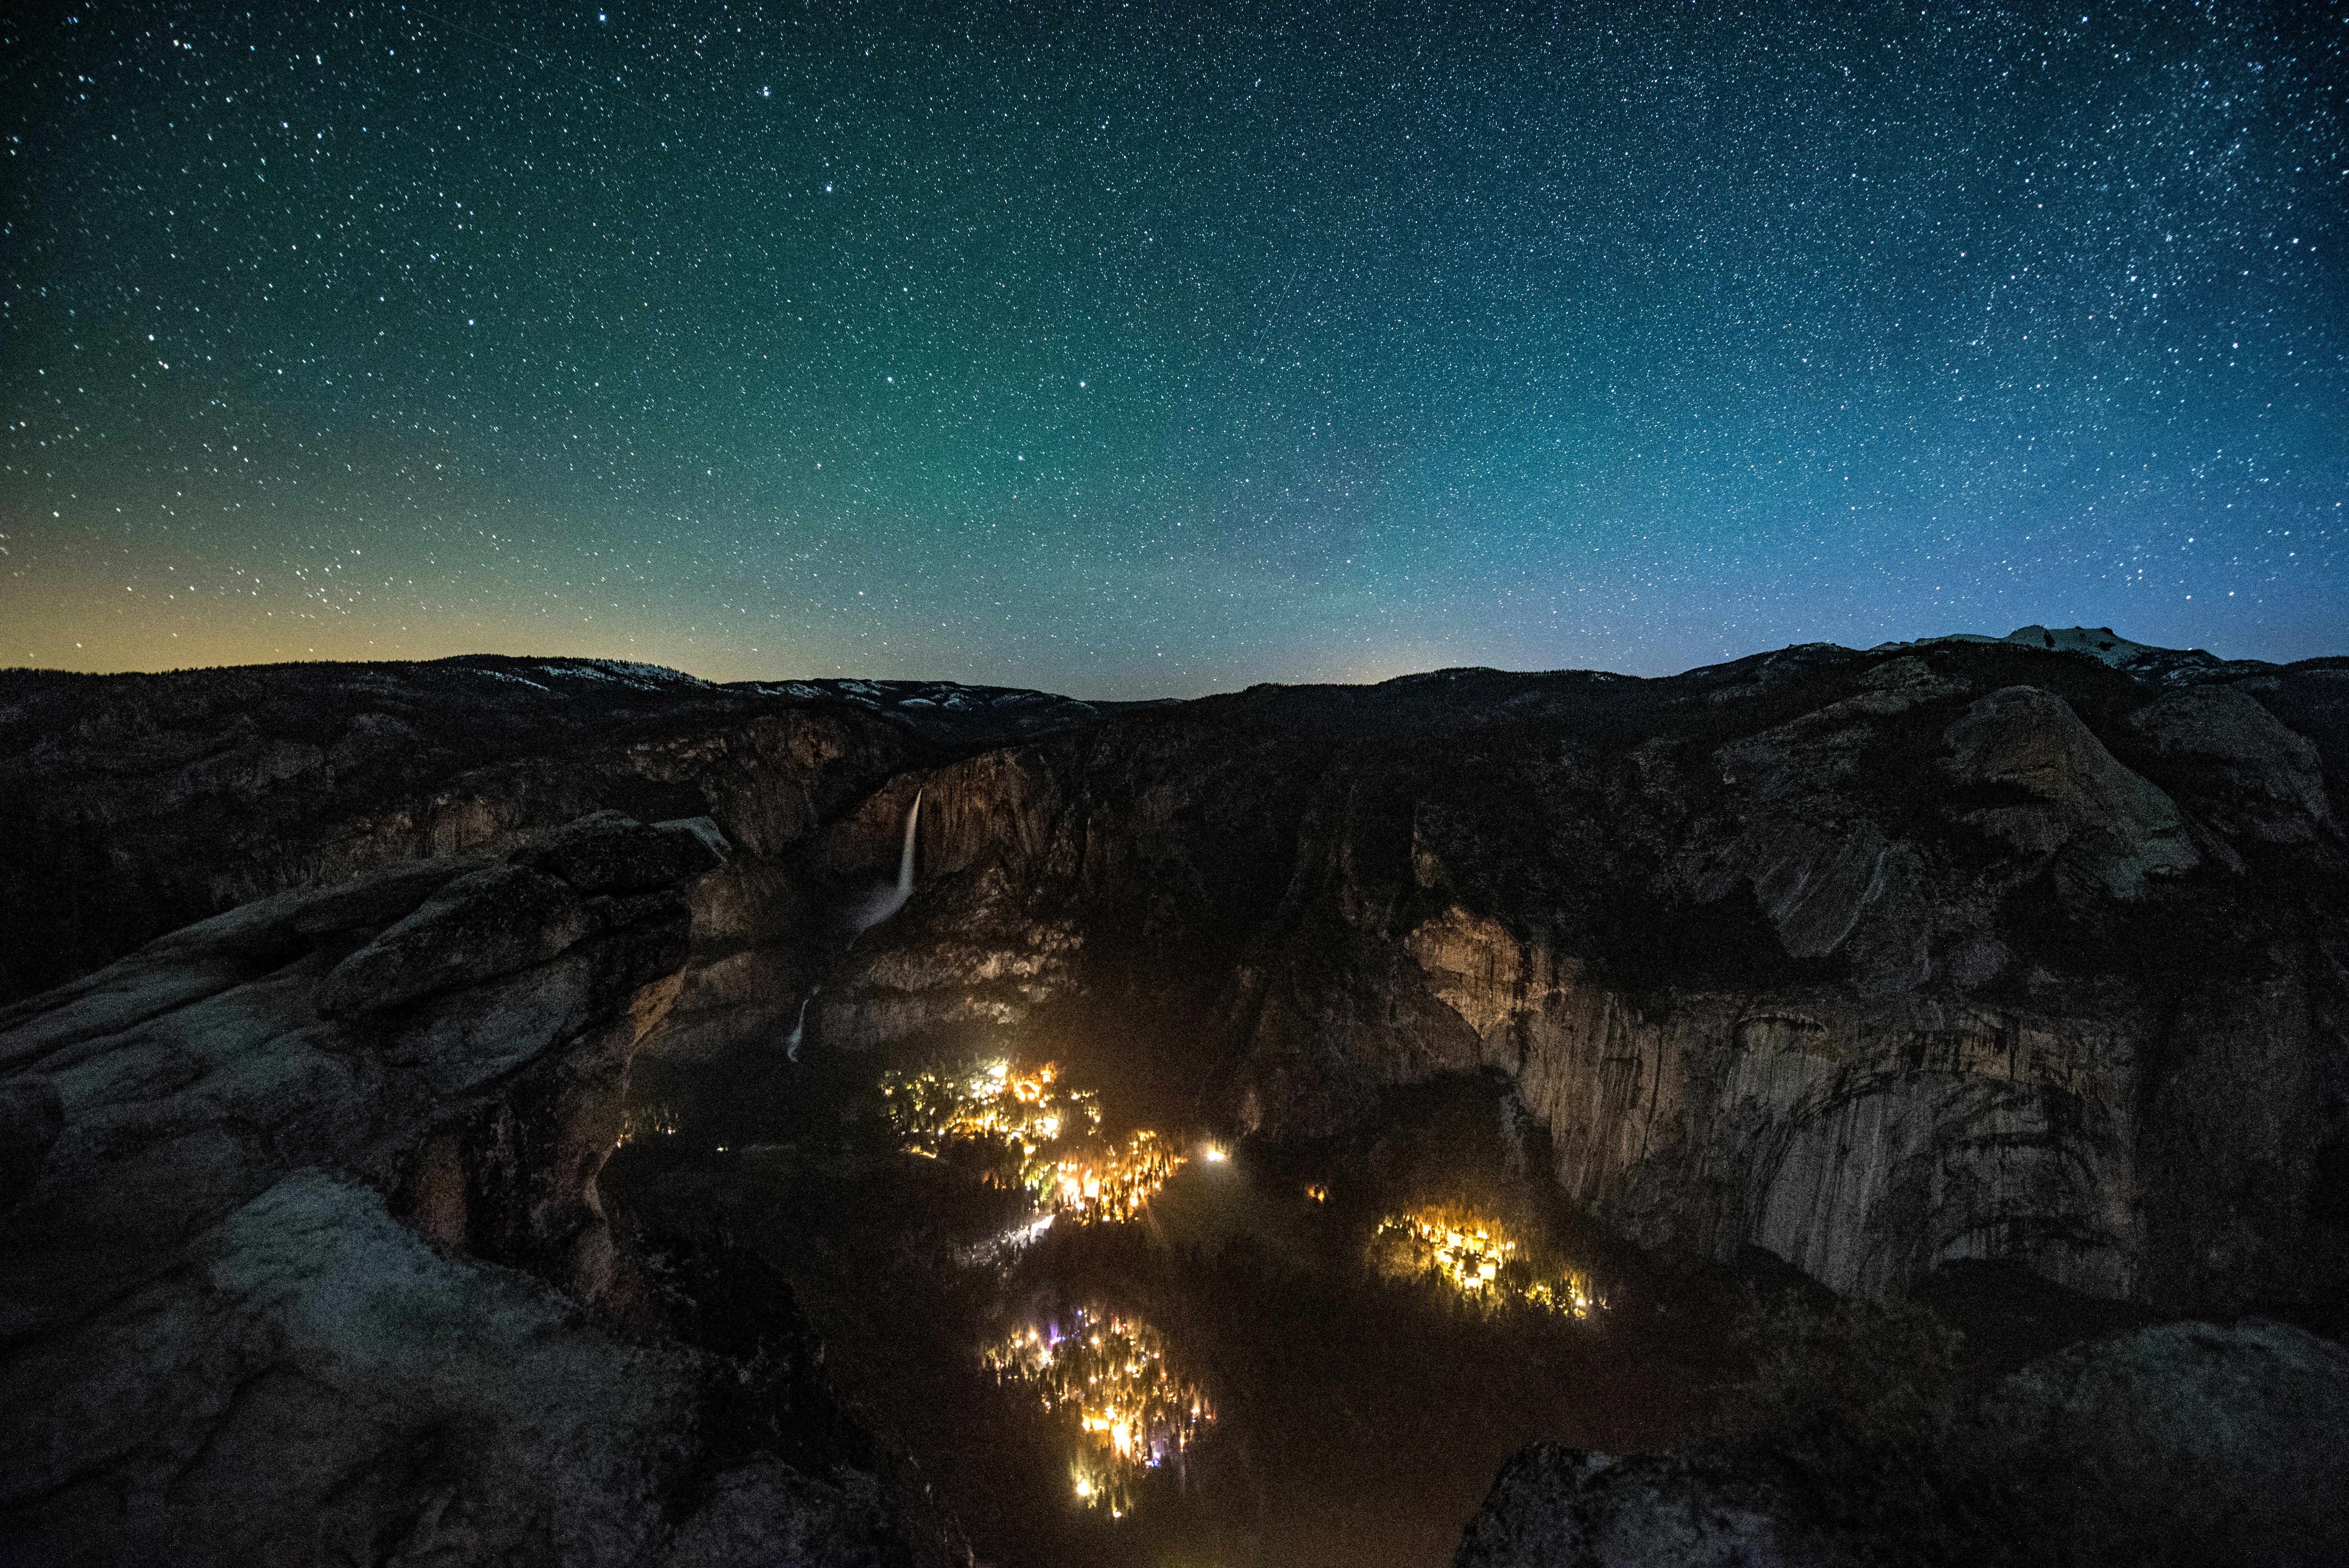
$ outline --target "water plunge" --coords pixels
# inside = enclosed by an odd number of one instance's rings
[[[858,935],[893,916],[908,901],[914,887],[918,821],[922,793],[918,789],[905,820],[898,876],[894,886],[883,886],[873,891],[851,913],[850,925]]]
[[[798,1013],[794,1026],[786,1040],[787,1059],[797,1063],[801,1047],[803,1042],[807,1014],[813,998],[820,992],[821,986],[811,988]]]

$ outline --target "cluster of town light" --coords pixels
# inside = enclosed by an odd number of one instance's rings
[[[985,1174],[991,1182],[1025,1189],[1040,1208],[1079,1222],[1131,1221],[1186,1160],[1153,1130],[1135,1131],[1122,1145],[1097,1140],[1102,1113],[1092,1094],[1059,1087],[1055,1063],[1025,1069],[1001,1059],[958,1073],[921,1070],[885,1073],[881,1088],[888,1115],[909,1152],[936,1158],[958,1142],[993,1150],[997,1159]]]
[[[1053,1161],[1049,1171],[1037,1170],[1030,1186],[1041,1204],[1081,1222],[1133,1220],[1186,1159],[1146,1129],[1133,1132],[1123,1146],[1092,1146]]]
[[[1432,1275],[1472,1299],[1490,1305],[1513,1301],[1579,1319],[1603,1305],[1585,1275],[1571,1270],[1545,1271],[1536,1267],[1517,1241],[1498,1222],[1481,1215],[1451,1209],[1419,1209],[1386,1218],[1377,1234],[1377,1251],[1388,1273]]]
[[[1101,1112],[1094,1096],[1062,1086],[1056,1064],[1025,1067],[998,1059],[956,1072],[924,1069],[885,1073],[880,1086],[890,1123],[911,1154],[975,1160],[987,1181],[1027,1191],[1044,1217],[1018,1233],[1030,1238],[1058,1218],[1081,1223],[1133,1221],[1188,1158],[1154,1130],[1135,1130],[1121,1143],[1100,1138]],[[1072,1418],[1081,1437],[1071,1473],[1074,1493],[1084,1504],[1120,1518],[1133,1506],[1133,1487],[1143,1473],[1181,1460],[1214,1415],[1201,1391],[1169,1370],[1159,1335],[1134,1318],[1079,1309],[1068,1325],[1030,1328],[987,1351],[986,1361],[1000,1379],[1032,1388],[1047,1411]],[[1208,1146],[1204,1157],[1213,1162],[1226,1158],[1219,1147]]]
[[[675,1136],[680,1130],[682,1118],[675,1109],[666,1104],[655,1103],[626,1109],[623,1114],[622,1124],[615,1140],[615,1148],[623,1147],[640,1139],[654,1136]]]
[[[1012,1063],[999,1059],[955,1075],[928,1069],[884,1073],[880,1088],[893,1125],[909,1141],[909,1150],[935,1156],[955,1141],[996,1141],[1016,1150],[1024,1160],[1066,1134],[1089,1133],[1099,1126],[1100,1111],[1094,1095],[1057,1087],[1058,1067],[1050,1062],[1030,1070],[1015,1070]]]
[[[1150,1326],[1130,1316],[1078,1309],[1065,1328],[1058,1324],[1028,1329],[987,1351],[986,1362],[1002,1381],[1026,1386],[1039,1398],[1045,1410],[1074,1418],[1085,1439],[1071,1470],[1074,1493],[1082,1502],[1120,1518],[1133,1506],[1133,1486],[1146,1471],[1182,1462],[1190,1446],[1216,1418],[1203,1391],[1168,1367],[1162,1339]]]

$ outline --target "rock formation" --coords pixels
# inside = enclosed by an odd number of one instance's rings
[[[2349,1520],[2337,1504],[2349,1491],[2349,1351],[2294,1328],[2257,1322],[2230,1328],[2179,1323],[2074,1347],[2015,1372],[1961,1414],[1936,1455],[1939,1513],[1901,1541],[1854,1530],[1842,1498],[1821,1495],[1816,1481],[1765,1460],[1691,1456],[1618,1458],[1539,1444],[1512,1460],[1463,1538],[1458,1568],[1764,1568],[1767,1565],[1959,1562],[1996,1564],[2116,1563],[2180,1568],[2312,1568],[2349,1559]]]
[[[595,1180],[618,1133],[627,1059],[676,1001],[690,939],[686,886],[719,866],[720,840],[707,820],[647,827],[610,811],[543,836],[508,862],[450,857],[399,861],[335,887],[279,892],[187,927],[95,974],[0,1013],[0,1557],[29,1563],[436,1561],[636,1564],[901,1562],[871,1476],[843,1466],[809,1475],[738,1437],[745,1398],[820,1434],[831,1412],[781,1408],[790,1380],[671,1338],[616,1332],[659,1317],[612,1244]]]
[[[1477,1066],[1506,1071],[1551,1136],[1561,1185],[1595,1215],[1643,1244],[1718,1257],[1759,1244],[1839,1290],[1885,1291],[1959,1258],[2014,1257],[2063,1284],[2182,1309],[2325,1299],[2343,1280],[2340,1220],[2321,1196],[2342,1181],[2349,871],[2330,799],[2342,773],[2349,672],[2332,661],[2280,671],[2166,655],[2148,675],[2029,645],[1953,643],[1871,655],[1806,647],[1664,681],[1450,671],[1366,689],[1261,690],[1128,717],[926,773],[925,889],[898,918],[838,963],[816,1008],[815,1037],[851,1049],[924,1032],[1044,1022],[1071,997],[1195,1065],[1190,1076],[1242,1125],[1311,1133],[1344,1122],[1378,1085]],[[872,868],[915,780],[901,779],[827,832],[833,862]],[[1152,1024],[1182,1003],[1194,1023],[1176,1039]]]
[[[0,802],[20,828],[0,858],[0,1001],[23,996],[98,966],[185,923],[285,888],[327,884],[380,865],[432,855],[497,854],[596,809],[617,810],[645,821],[712,815],[745,855],[695,884],[694,954],[669,1033],[709,1048],[758,1035],[805,989],[800,928],[828,886],[777,872],[807,834],[901,770],[1101,717],[1092,706],[1032,693],[854,681],[717,686],[668,670],[597,660],[531,661],[482,656],[423,665],[310,665],[107,677],[23,671],[0,673]]]
[[[615,1244],[595,1190],[631,1052],[858,1051],[1049,1038],[1101,1053],[1123,1087],[1235,1131],[1328,1132],[1393,1085],[1463,1069],[1499,1070],[1547,1133],[1564,1191],[1640,1244],[1702,1258],[1763,1246],[1841,1292],[1886,1292],[1959,1258],[2012,1259],[2076,1288],[2185,1312],[2337,1301],[2349,1276],[2349,856],[2334,802],[2349,776],[2349,660],[2269,667],[2029,627],[2009,639],[1786,650],[1664,680],[1449,670],[1365,688],[1267,687],[1182,704],[1112,705],[951,686],[846,681],[727,686],[610,662],[487,659],[102,677],[0,673],[0,790],[18,825],[0,852],[1,995],[0,1146],[0,1532],[26,1561],[327,1559],[647,1563],[895,1560],[868,1461],[798,1348],[711,1330],[742,1269],[686,1259],[663,1278]],[[1707,1541],[1717,1514],[1799,1544],[1817,1521],[1775,1509],[1767,1475],[1572,1456],[1522,1464],[1498,1494],[1567,1498],[1593,1541],[1634,1491]],[[2087,1441],[2060,1412],[2135,1397],[2112,1351],[1983,1407],[2013,1451]],[[916,798],[910,897],[860,933],[874,888],[903,885]],[[2313,1352],[2237,1338],[2220,1358]]]
[[[1084,705],[1032,694],[848,681],[720,687],[628,665],[500,660],[120,677],[8,675],[0,689],[0,786],[45,820],[52,861],[11,869],[9,906],[148,910],[147,925],[429,852],[499,852],[587,810],[711,819],[737,852],[693,885],[690,949],[668,1022],[646,1048],[681,1056],[781,1044],[804,1015],[808,1047],[834,1051],[1083,1024],[1205,1117],[1278,1132],[1339,1126],[1383,1085],[1473,1067],[1506,1072],[1549,1133],[1564,1190],[1640,1244],[1709,1257],[1762,1245],[1839,1290],[1884,1291],[1955,1258],[2011,1257],[2076,1287],[2186,1310],[2331,1298],[2349,1281],[2349,861],[2333,801],[2349,767],[2349,665],[2234,665],[2092,632],[2027,629],[2010,639],[1790,649],[1663,680],[1450,670],[1366,688],[1268,687],[1177,705]],[[850,942],[855,900],[895,877],[909,807],[919,791],[918,884],[902,911]]]

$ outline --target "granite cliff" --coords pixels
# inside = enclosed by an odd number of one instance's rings
[[[2349,849],[2334,804],[2349,777],[2349,659],[2270,667],[2032,627],[2010,639],[1789,649],[1664,680],[1457,669],[1358,688],[1269,686],[1186,703],[1118,705],[932,684],[842,681],[729,686],[610,662],[490,659],[100,677],[0,673],[0,789],[18,824],[1,857],[0,1182],[0,1381],[9,1408],[0,1533],[29,1561],[321,1559],[687,1563],[957,1560],[952,1524],[921,1525],[920,1482],[837,1410],[785,1291],[755,1266],[616,1235],[597,1189],[632,1060],[991,1045],[1059,1052],[1180,1123],[1281,1136],[1340,1130],[1390,1088],[1458,1071],[1500,1073],[1547,1135],[1561,1190],[1602,1224],[1666,1256],[1722,1259],[1760,1246],[1840,1293],[1884,1294],[1960,1259],[2008,1259],[2080,1291],[2189,1314],[2281,1304],[2319,1316],[2349,1278]],[[1528,1462],[1497,1491],[1598,1520],[1656,1479],[1572,1455]],[[1766,1485],[1733,1475],[1716,1480],[1767,1513]],[[912,896],[891,897],[913,823]]]
[[[1785,650],[1663,680],[1451,670],[1361,688],[1270,687],[1174,705],[1087,705],[1030,693],[858,681],[714,687],[670,673],[577,661],[305,667],[109,678],[11,674],[0,686],[0,782],[43,827],[6,872],[16,918],[79,900],[79,962],[196,913],[429,853],[498,853],[588,810],[711,819],[736,852],[695,883],[678,997],[645,1049],[684,1056],[778,1045],[806,1006],[806,1037],[833,1051],[1004,1030],[1091,1041],[1143,1085],[1234,1128],[1311,1132],[1342,1124],[1379,1086],[1476,1067],[1504,1071],[1549,1133],[1562,1187],[1599,1219],[1648,1247],[1716,1258],[1761,1245],[1840,1291],[1881,1292],[1956,1258],[2012,1257],[2075,1287],[2187,1311],[2332,1299],[2349,1271],[2349,862],[2333,802],[2349,773],[2349,660],[2271,667],[2032,627],[2009,639]],[[916,890],[905,909],[854,942],[843,911],[895,873],[907,811],[921,793]]]
[[[1010,1027],[1123,1037],[1126,1054],[1239,1127],[1312,1133],[1343,1123],[1379,1085],[1479,1067],[1506,1072],[1550,1136],[1562,1187],[1598,1218],[1646,1246],[1717,1257],[1761,1245],[1840,1291],[1883,1292],[1956,1258],[2012,1257],[2067,1285],[2185,1310],[2326,1298],[2342,1271],[2345,862],[2331,800],[2341,779],[2349,671],[2331,663],[2269,670],[2162,655],[2127,665],[2022,644],[1951,643],[1870,653],[1805,647],[1662,681],[1454,670],[1358,689],[1262,689],[1113,719],[892,780],[826,832],[826,863],[874,875],[918,785],[925,885],[904,913],[833,964],[813,1015],[816,1038],[854,1049],[922,1032]]]
[[[335,886],[271,893],[185,927],[84,978],[0,1011],[0,1555],[23,1563],[460,1562],[700,1564],[906,1561],[857,1434],[829,1404],[786,1296],[770,1305],[762,1340],[698,1332],[698,1311],[663,1299],[682,1261],[616,1249],[595,1180],[619,1133],[628,1059],[677,999],[692,916],[681,890],[715,871],[729,847],[707,819],[650,828],[607,811],[540,836],[512,857],[403,860]]]

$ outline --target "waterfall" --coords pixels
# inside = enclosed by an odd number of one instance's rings
[[[799,1059],[799,1052],[803,1040],[807,1013],[813,997],[821,989],[813,986],[803,1000],[793,1029],[787,1038],[787,1059],[795,1062]]]
[[[850,941],[890,917],[908,901],[914,890],[920,807],[924,791],[917,789],[905,823],[898,873],[895,883],[877,886],[848,907],[847,923],[854,934]],[[812,987],[802,1004],[794,1027],[785,1041],[788,1059],[796,1063],[802,1044],[809,1008],[821,985]]]
[[[894,887],[885,886],[875,890],[852,914],[851,923],[859,934],[892,916],[908,900],[914,889],[916,856],[919,813],[923,792],[918,789],[905,822],[898,877]]]
[[[913,889],[919,810],[923,792],[917,788],[916,796],[909,811],[905,831],[899,872],[895,893],[895,906],[901,906],[908,899]]]

